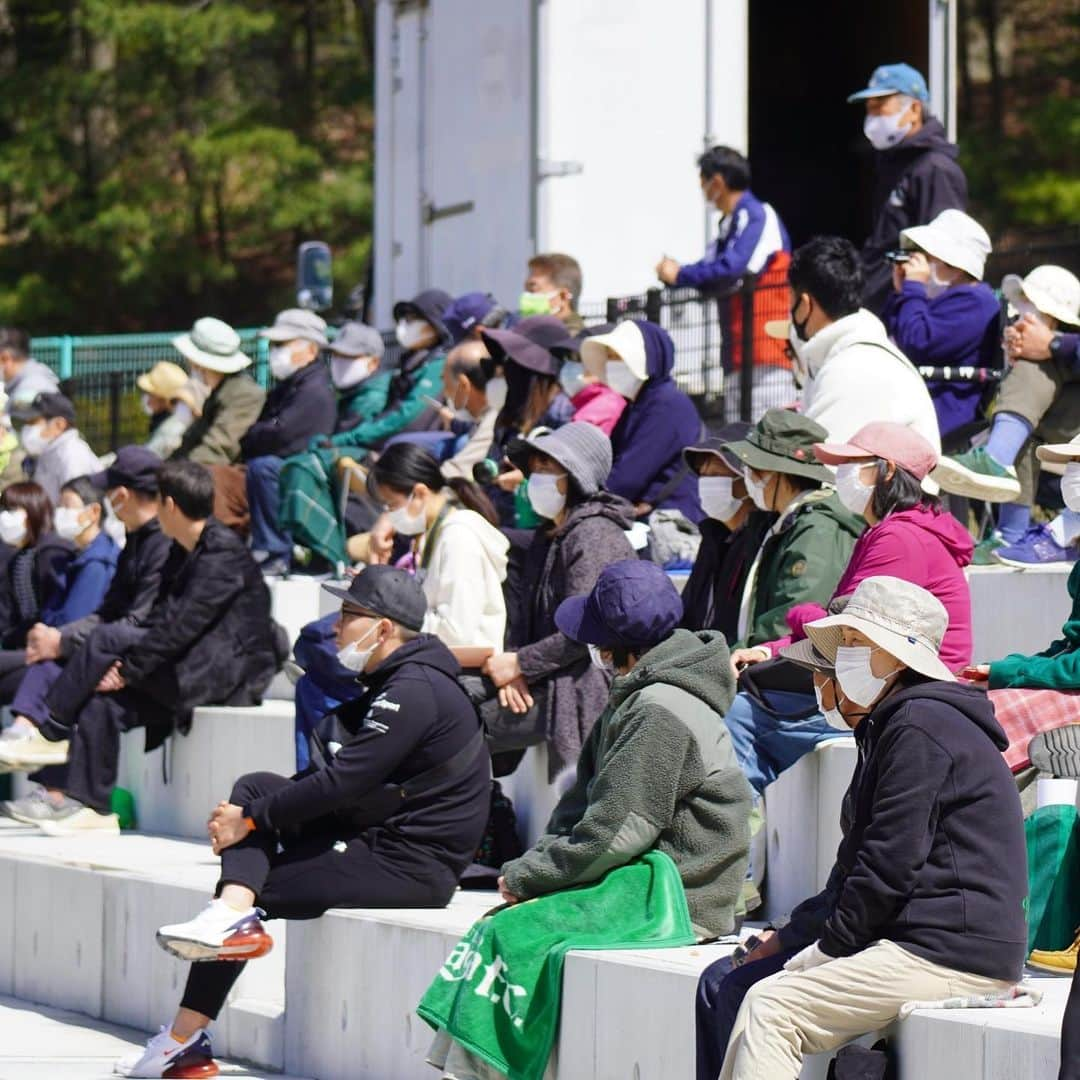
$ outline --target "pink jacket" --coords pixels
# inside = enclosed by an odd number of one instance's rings
[[[570,400],[575,410],[571,419],[576,422],[587,422],[597,427],[610,437],[627,404],[627,400],[603,383],[591,383],[581,390]]]
[[[956,671],[971,663],[972,635],[970,595],[963,568],[971,562],[974,544],[970,535],[951,514],[918,507],[893,514],[865,531],[858,541],[834,593],[834,598],[850,595],[858,584],[867,577],[883,575],[901,578],[923,587],[939,599],[948,612],[949,622],[940,651],[940,658],[950,670]],[[789,637],[767,643],[774,656],[780,647],[805,637],[804,627],[806,623],[825,616],[827,612],[815,603],[793,606],[786,619],[793,632]]]

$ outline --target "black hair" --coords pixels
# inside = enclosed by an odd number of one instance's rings
[[[729,188],[738,191],[745,191],[750,187],[751,177],[750,163],[742,154],[730,147],[719,145],[707,150],[696,160],[701,177],[707,180],[717,175],[721,176]]]
[[[158,491],[162,500],[171,498],[184,517],[194,521],[203,521],[211,516],[214,506],[214,483],[212,475],[204,465],[187,460],[168,461],[157,470]]]
[[[78,497],[86,508],[96,504],[100,509],[103,522],[106,514],[105,493],[93,484],[88,476],[82,476],[73,479],[62,485],[61,492],[70,491]]]
[[[788,282],[795,293],[808,293],[830,318],[835,320],[858,311],[861,305],[864,283],[863,271],[858,251],[848,239],[835,236],[816,236],[793,253],[788,273]]]
[[[27,547],[34,547],[43,535],[51,531],[53,524],[53,516],[52,503],[42,487],[36,483],[29,480],[10,484],[0,495],[0,507],[9,511],[21,509],[26,512]]]
[[[30,352],[30,339],[28,334],[24,329],[13,327],[0,327],[0,353],[9,353],[19,360],[29,358]]]
[[[871,499],[871,508],[876,518],[880,521],[893,512],[899,512],[921,506],[934,511],[941,510],[941,502],[939,498],[924,491],[918,478],[897,464],[891,477],[887,477],[889,462],[883,459],[879,459],[876,466],[876,478]]]

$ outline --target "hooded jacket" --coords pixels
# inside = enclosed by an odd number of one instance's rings
[[[701,936],[723,935],[733,931],[748,859],[751,791],[739,765],[723,717],[733,698],[734,686],[727,646],[719,633],[678,631],[644,654],[629,675],[614,678],[609,700],[581,753],[575,782],[558,803],[545,833],[526,854],[502,867],[508,889],[522,900],[597,880],[610,870],[654,849],[669,854],[679,871],[695,930]]]
[[[1009,745],[984,690],[951,682],[917,681],[889,694],[854,730],[860,758],[847,795],[850,824],[839,847],[832,882],[837,897],[820,933],[819,946],[830,957],[850,956],[883,938],[925,959],[948,968],[1013,983],[1020,978],[1026,953],[1027,859],[1022,812],[1015,782],[1001,754]]]
[[[239,441],[243,460],[250,461],[261,456],[287,457],[305,450],[310,439],[316,435],[328,435],[334,430],[337,416],[337,404],[327,365],[319,358],[298,370],[288,378],[278,381],[269,392],[258,418]]]
[[[423,626],[424,632],[436,635],[448,646],[488,646],[501,651],[505,635],[506,609],[502,586],[506,576],[509,543],[506,537],[475,511],[448,506],[444,514],[424,536],[419,553],[428,610]]]
[[[674,363],[674,345],[666,331],[650,322],[639,322],[638,326],[644,338],[648,379],[622,414],[611,435],[614,463],[607,482],[608,489],[635,504],[644,502],[656,509],[677,509],[696,525],[704,516],[698,500],[696,478],[683,460],[682,450],[699,438],[702,432],[702,423],[692,402],[676,385],[671,375]]]
[[[379,415],[386,407],[390,386],[394,376],[392,371],[377,371],[353,387],[338,392],[337,418],[333,435],[328,438],[316,436],[309,443],[309,450],[325,446],[349,446],[351,433],[357,427]]]
[[[51,532],[42,535],[34,546],[13,551],[3,544],[8,553],[0,580],[0,648],[17,649],[25,647],[27,631],[40,619],[42,609],[65,592],[69,567],[75,556],[74,544]]]
[[[102,603],[116,571],[120,548],[103,529],[86,548],[79,552],[68,566],[64,591],[50,599],[41,611],[41,621],[50,627],[61,627],[96,612]]]
[[[507,637],[508,648],[517,650],[519,666],[530,687],[543,689],[542,705],[549,746],[549,772],[551,779],[565,766],[576,761],[593,723],[608,701],[609,679],[605,673],[591,665],[586,647],[570,640],[555,627],[554,611],[565,598],[589,594],[601,572],[608,564],[636,557],[625,531],[634,523],[633,507],[619,496],[600,491],[570,509],[564,522],[553,530],[537,529],[525,556],[520,601],[513,605]]]
[[[207,466],[234,464],[241,456],[241,439],[257,419],[266,399],[265,391],[244,371],[226,375],[210,393],[203,405],[202,414],[188,427],[178,448],[170,455],[170,459],[188,459]]]
[[[888,339],[884,325],[872,312],[861,309],[822,328],[802,346],[800,360],[807,368],[807,379],[802,398],[802,413],[826,429],[830,442],[844,442],[869,421],[891,421],[909,426],[940,452],[940,437],[936,413],[925,382],[911,363]]]
[[[364,804],[386,783],[402,784],[444,763],[463,750],[479,730],[476,711],[456,680],[461,668],[445,645],[431,635],[422,635],[400,647],[362,679],[362,696],[342,705],[320,725],[318,743],[325,752],[322,763],[293,778],[292,782],[244,807],[259,829],[280,830],[317,821],[346,838],[365,832],[374,857],[398,865],[401,872],[431,885],[433,907],[448,903],[463,871],[470,864],[482,838],[490,806],[490,767],[487,752],[481,751],[463,771],[387,812]]]
[[[833,596],[848,597],[862,580],[872,576],[893,576],[920,586],[938,598],[948,611],[948,624],[940,649],[940,658],[951,671],[958,671],[971,662],[972,628],[970,590],[962,569],[971,563],[974,545],[970,534],[951,514],[919,506],[888,515],[884,520],[868,528],[858,540]],[[793,636],[768,644],[774,653],[780,647],[805,636],[804,624],[827,615],[826,608],[815,604],[800,604],[789,612],[788,623],[794,632]]]
[[[910,226],[927,224],[945,209],[967,210],[967,185],[964,173],[957,161],[958,147],[948,141],[944,127],[937,119],[929,117],[919,131],[889,149],[875,153],[876,174],[874,186],[872,226],[861,253],[865,276],[864,304],[873,311],[881,312],[891,288],[891,268],[884,257],[885,252],[899,247],[899,233]]]

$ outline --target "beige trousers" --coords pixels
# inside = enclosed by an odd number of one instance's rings
[[[857,1036],[879,1029],[895,1020],[902,1005],[909,1000],[936,1000],[954,996],[989,993],[1012,984],[948,969],[920,958],[889,941],[881,941],[852,956],[839,958],[802,973],[781,973],[757,984],[748,992],[734,1025],[720,1080],[796,1080],[805,1054],[833,1051]]]

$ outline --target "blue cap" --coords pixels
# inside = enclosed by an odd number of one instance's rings
[[[848,103],[875,97],[887,96],[896,93],[908,95],[925,103],[929,102],[929,94],[925,80],[921,73],[906,63],[880,65],[873,72],[866,88],[850,95],[847,99]]]
[[[450,333],[455,344],[459,343],[498,305],[495,299],[490,293],[472,292],[455,298],[443,313],[443,321]]]
[[[683,615],[683,604],[678,592],[662,568],[649,560],[632,559],[609,564],[600,574],[590,595],[568,598],[560,604],[555,613],[555,624],[561,632],[576,642],[607,648],[618,646],[631,648],[652,647],[666,638],[679,624]]]

